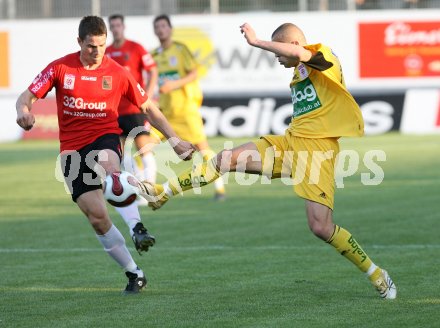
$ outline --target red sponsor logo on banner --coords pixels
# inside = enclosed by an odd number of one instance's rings
[[[359,48],[360,78],[366,78],[419,77],[440,76],[440,21],[418,22],[394,21],[396,22],[364,23],[359,23]]]
[[[32,129],[23,133],[23,139],[59,139],[59,133],[56,102],[55,98],[48,98],[46,99],[42,99],[34,103],[32,107],[32,112],[35,117],[35,123]]]

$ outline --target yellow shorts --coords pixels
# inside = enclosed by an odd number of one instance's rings
[[[283,179],[285,183],[293,184],[295,193],[301,197],[324,205],[332,209],[334,205],[334,194],[335,190],[334,173],[336,158],[339,151],[339,147],[338,138],[333,138],[313,139],[291,136],[288,130],[285,136],[265,135],[255,143],[262,159],[262,174],[271,178],[279,178]]]
[[[195,145],[200,143],[206,141],[206,137],[204,129],[203,121],[200,113],[199,108],[195,106],[191,108],[186,108],[184,111],[184,115],[172,116],[166,117],[171,126],[178,136],[182,139],[190,142]],[[152,128],[151,131],[152,134],[162,140],[166,138],[156,129]]]

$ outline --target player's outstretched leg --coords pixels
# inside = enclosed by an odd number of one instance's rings
[[[162,185],[158,184],[152,184],[146,181],[142,182],[140,188],[140,194],[149,201],[149,206],[154,210],[161,208],[172,196],[184,191],[192,189],[196,187],[202,187],[218,179],[221,174],[219,169],[217,166],[218,155],[209,160],[198,165],[192,167],[184,171],[175,179],[171,179]]]
[[[392,299],[396,298],[397,290],[395,285],[386,271],[376,266],[349,232],[340,226],[333,224],[331,209],[321,204],[307,200],[306,203],[306,208],[309,226],[313,233],[318,237],[324,240],[331,245],[342,255],[350,261],[369,277],[369,279],[378,291],[381,297],[385,299]]]
[[[220,172],[216,165],[216,158],[212,158],[212,159],[199,165],[190,168],[182,173],[175,179],[170,180],[163,185],[157,184],[152,184],[146,181],[143,181],[140,186],[140,195],[144,197],[149,202],[148,206],[154,210],[161,208],[171,197],[181,192],[189,190],[198,187],[202,187],[216,180],[220,177]]]
[[[220,152],[214,157],[209,160],[197,165],[193,166],[182,172],[175,178],[170,179],[162,185],[149,183],[145,181],[141,183],[140,190],[140,194],[149,201],[149,206],[154,210],[161,208],[171,197],[179,193],[195,188],[202,187],[216,180],[222,175],[227,172],[235,172],[239,168],[247,173],[261,174],[262,166],[261,156],[255,143],[250,142],[229,150],[224,150]]]

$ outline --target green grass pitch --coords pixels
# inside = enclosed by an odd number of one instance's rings
[[[385,151],[388,161],[379,163],[385,173],[384,183],[374,186],[363,186],[360,173],[369,172],[362,164],[356,174],[344,180],[345,188],[336,190],[334,221],[350,231],[375,262],[389,271],[398,288],[398,300],[383,302],[366,278],[354,266],[309,232],[306,221],[303,201],[294,195],[291,186],[285,186],[278,180],[266,185],[259,182],[250,187],[238,185],[231,174],[227,187],[228,199],[218,204],[212,200],[213,186],[207,186],[199,196],[189,191],[173,200],[157,213],[141,207],[143,222],[158,240],[155,247],[141,257],[134,251],[126,226],[114,210],[109,209],[113,220],[123,233],[135,259],[148,275],[149,285],[141,295],[125,298],[119,294],[127,282],[122,270],[103,252],[88,223],[54,176],[58,145],[54,142],[23,142],[0,145],[0,327],[339,327],[438,327],[440,319],[440,237],[440,136],[407,136],[390,134],[382,136],[341,140],[342,149],[355,149],[362,157],[368,150],[377,149]],[[163,144],[157,150],[158,158],[163,160],[171,153]],[[217,138],[210,141],[215,150],[221,150],[226,139]],[[235,146],[245,140],[233,140]]]

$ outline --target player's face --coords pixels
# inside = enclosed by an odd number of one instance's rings
[[[286,68],[290,68],[295,67],[299,64],[299,60],[294,58],[282,56],[275,54],[276,59],[278,60],[279,64],[285,67]],[[295,42],[290,42],[284,38],[282,37],[276,37],[272,38],[272,41],[278,42],[289,43],[298,44],[298,42],[294,41]]]
[[[283,56],[275,55],[280,65],[284,66],[286,68],[290,68],[295,67],[299,64],[299,60],[290,58],[288,57]]]
[[[154,32],[155,34],[161,42],[164,41],[169,40],[171,37],[172,32],[172,28],[169,26],[167,21],[163,19],[162,19],[155,22],[154,27]]]
[[[105,53],[106,45],[106,39],[107,39],[106,35],[101,35],[97,36],[87,35],[84,41],[78,38],[78,42],[81,48],[80,54],[83,61],[90,65],[96,64],[100,64],[102,60]]]
[[[117,18],[116,18],[112,20],[111,20],[109,26],[110,24],[110,31],[111,31],[113,35],[113,39],[117,41],[123,39],[125,27],[121,19]]]

